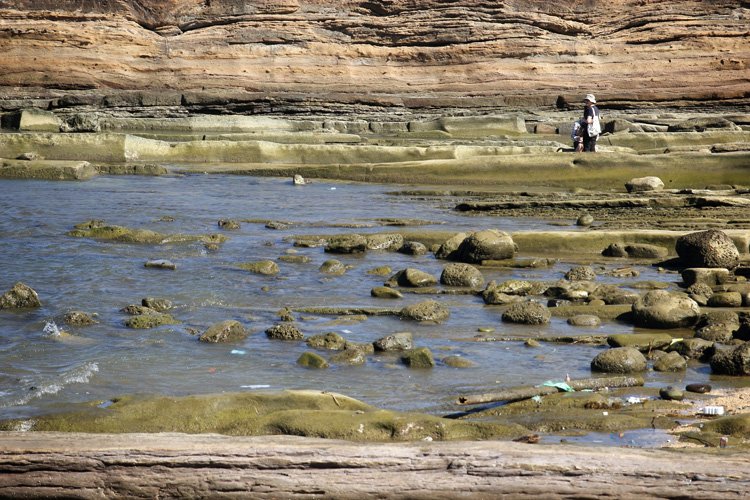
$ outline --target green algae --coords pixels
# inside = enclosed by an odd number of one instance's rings
[[[67,235],[74,237],[87,238],[112,241],[123,243],[150,244],[155,245],[179,243],[189,243],[200,242],[206,245],[217,245],[226,241],[227,237],[220,234],[200,234],[196,235],[178,234],[166,234],[144,229],[130,228],[114,225],[108,225],[102,220],[91,220],[77,225]]]
[[[529,432],[519,425],[496,422],[467,422],[447,419],[419,413],[403,413],[378,409],[344,395],[314,391],[285,391],[278,393],[243,393],[170,397],[124,396],[103,404],[96,402],[80,405],[77,411],[40,417],[33,420],[32,430],[101,433],[164,432],[203,433],[217,433],[231,435],[263,435],[282,434],[359,441],[406,441],[430,438],[435,440],[482,439],[504,439],[518,437]],[[0,430],[13,430],[20,424],[17,420],[0,422]]]

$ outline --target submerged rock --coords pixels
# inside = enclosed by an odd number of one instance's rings
[[[282,340],[304,340],[304,335],[297,326],[288,322],[279,324],[275,325],[265,331],[266,335],[271,339]]]
[[[179,321],[169,314],[154,312],[155,313],[140,314],[127,319],[124,323],[126,327],[134,329],[149,329],[165,325],[177,324]]]
[[[279,267],[274,261],[268,260],[263,260],[263,261],[243,263],[239,264],[238,267],[244,270],[254,273],[268,276],[272,276],[277,274],[281,271]]]
[[[309,347],[313,348],[329,350],[342,350],[347,346],[347,341],[340,334],[333,332],[329,332],[324,334],[316,335],[309,337],[306,342]]]
[[[158,245],[165,244],[201,242],[205,245],[217,245],[226,241],[226,237],[218,234],[197,235],[165,234],[143,229],[134,229],[113,225],[108,225],[102,220],[91,220],[77,225],[68,234],[69,236],[108,240],[126,243],[153,244]]]
[[[297,364],[307,368],[324,369],[329,367],[329,363],[321,356],[315,353],[311,352],[304,352],[297,360]]]
[[[371,296],[378,298],[387,298],[398,299],[403,298],[403,294],[398,290],[391,287],[383,286],[378,286],[371,289]]]
[[[156,311],[162,312],[173,308],[173,304],[170,300],[162,298],[148,297],[144,297],[141,302],[143,306],[147,307]]]
[[[176,270],[177,265],[168,260],[164,259],[157,259],[155,260],[150,260],[145,263],[143,267],[150,268],[171,270]]]
[[[329,259],[324,261],[319,268],[319,271],[323,273],[336,276],[340,276],[346,273],[347,267],[340,261],[336,259]]]
[[[215,324],[211,326],[199,337],[199,341],[209,343],[215,343],[234,342],[242,340],[246,337],[248,333],[244,326],[239,321],[233,320],[227,320]]]
[[[239,222],[235,220],[229,219],[220,219],[217,224],[219,228],[226,230],[239,230],[241,226]]]
[[[0,309],[31,308],[37,308],[42,306],[38,296],[37,292],[27,285],[21,282],[17,282],[9,291],[0,296]]]
[[[73,326],[88,326],[99,323],[94,318],[92,314],[81,311],[71,311],[64,314],[63,321],[67,324]]]
[[[435,361],[431,351],[425,347],[417,348],[405,352],[401,357],[402,363],[411,368],[431,368],[435,366]]]

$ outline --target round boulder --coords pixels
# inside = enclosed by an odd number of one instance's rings
[[[386,284],[394,284],[406,287],[427,287],[437,285],[437,279],[432,275],[426,272],[412,268],[408,268],[398,272],[388,280]]]
[[[750,342],[746,342],[733,348],[717,351],[711,359],[710,364],[713,373],[722,375],[741,376],[745,376],[750,375]]]
[[[592,371],[611,373],[621,373],[642,372],[647,369],[647,361],[644,355],[637,349],[630,347],[622,347],[618,348],[612,348],[599,354],[592,360],[591,365]]]
[[[372,343],[376,351],[401,351],[408,350],[413,348],[413,335],[409,332],[399,332],[381,338]]]
[[[452,259],[460,262],[473,263],[480,263],[485,260],[502,260],[512,258],[515,253],[515,245],[510,234],[502,231],[492,229],[490,230],[485,230],[474,233],[463,240],[456,251]]]
[[[397,233],[385,233],[383,234],[377,234],[367,235],[366,239],[367,241],[367,248],[370,250],[383,250],[394,251],[400,248],[404,244],[403,236]]]
[[[439,259],[450,259],[454,260],[455,253],[464,239],[468,237],[467,233],[461,232],[456,234],[450,238],[440,245],[438,249],[435,253],[435,257]]]
[[[428,300],[404,307],[398,314],[404,319],[409,319],[419,321],[424,321],[441,322],[447,320],[450,314],[449,309],[436,301],[432,300]]]
[[[656,359],[653,365],[653,370],[661,372],[673,372],[686,370],[687,366],[686,360],[676,351],[671,351],[660,356]]]
[[[275,325],[265,331],[267,338],[279,340],[300,340],[304,339],[304,335],[294,324],[287,322]]]
[[[546,306],[535,301],[526,301],[513,304],[502,314],[502,320],[506,322],[533,325],[548,324],[552,315]]]
[[[565,274],[565,278],[570,281],[591,281],[596,279],[596,274],[594,270],[591,266],[579,266],[572,268]]]
[[[688,267],[701,267],[734,269],[739,263],[740,257],[738,249],[730,237],[722,231],[714,229],[692,233],[679,237],[676,242],[675,249],[682,262]]]
[[[483,285],[485,281],[481,272],[475,267],[469,264],[461,263],[453,263],[445,266],[441,274],[440,281],[443,284],[448,286],[469,287],[475,288]]]
[[[672,328],[690,327],[695,323],[700,314],[700,309],[697,303],[686,295],[678,292],[673,293],[663,290],[651,290],[632,304],[632,309],[634,324],[640,327],[665,329]]]
[[[405,241],[402,246],[398,250],[398,252],[409,255],[419,256],[424,255],[428,253],[428,249],[423,243],[416,241]]]

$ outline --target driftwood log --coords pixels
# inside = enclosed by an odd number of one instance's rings
[[[458,396],[457,403],[463,405],[472,405],[505,401],[512,402],[555,393],[560,392],[558,388],[554,387],[538,385],[540,386],[524,386],[511,388],[497,392],[474,395]],[[614,377],[607,377],[572,380],[567,383],[571,388],[577,391],[584,390],[595,390],[602,389],[606,387],[612,388],[640,386],[644,385],[644,379],[639,376],[616,376]]]
[[[750,490],[750,459],[746,453],[729,448],[670,451],[665,450],[522,444],[510,442],[432,442],[368,444],[284,436],[242,437],[211,435],[155,434],[12,433],[0,433],[0,498],[20,498],[145,498],[204,497],[368,499],[398,498],[433,499],[510,497],[515,498],[693,498],[712,499],[743,498]]]

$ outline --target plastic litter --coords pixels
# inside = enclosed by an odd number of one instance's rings
[[[639,404],[643,402],[643,401],[641,398],[633,396],[631,396],[627,398],[626,401],[628,404]]]
[[[252,384],[250,385],[243,385],[239,386],[242,388],[249,389],[260,389],[269,388],[272,386],[265,384]]]
[[[562,391],[567,392],[574,392],[574,389],[566,382],[546,381],[540,386],[554,387]]]
[[[725,411],[724,407],[722,406],[707,406],[703,408],[701,408],[701,413],[705,415],[717,415],[719,416],[724,415]]]
[[[246,351],[241,349],[234,349],[229,353],[237,355],[242,355],[246,354]]]
[[[531,398],[531,400],[539,404],[540,404],[542,400],[541,396],[537,395]]]

